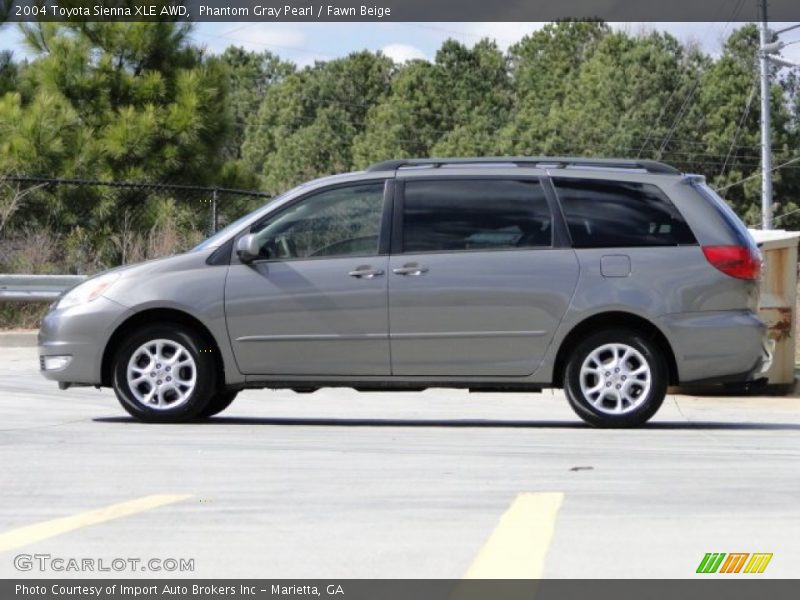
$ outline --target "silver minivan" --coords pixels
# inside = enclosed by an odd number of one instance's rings
[[[228,407],[240,390],[248,388],[290,388],[302,393],[340,385],[362,391],[421,390],[429,387],[528,392],[562,386],[574,411],[592,426],[621,427],[643,424],[660,408],[668,385],[752,381],[767,371],[771,357],[765,341],[765,326],[756,314],[761,257],[745,226],[702,179],[655,161],[542,157],[502,158],[393,160],[376,164],[361,172],[327,177],[301,185],[228,226],[187,253],[103,272],[65,293],[43,320],[39,336],[40,371],[63,388],[75,385],[111,386],[127,412],[145,422],[178,422],[210,417]]]

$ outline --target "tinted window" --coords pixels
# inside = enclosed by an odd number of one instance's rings
[[[666,196],[654,185],[637,183],[571,179],[553,179],[567,223],[573,245],[578,248],[605,247],[671,246],[696,243],[694,237],[684,220]]]
[[[695,189],[699,191],[702,196],[712,203],[712,204],[718,211],[738,240],[740,244],[748,247],[754,250],[758,248],[756,243],[745,225],[727,203],[711,188],[705,183],[694,184]]]
[[[541,185],[535,181],[495,180],[458,180],[406,181],[405,188],[403,224],[403,248],[405,252],[426,252],[500,249],[505,248],[546,247],[551,245],[551,217]]]
[[[384,182],[372,184],[339,187],[309,196],[285,210],[255,225],[251,230],[259,238],[262,258],[285,259],[378,255],[378,241],[383,208],[383,198]]]

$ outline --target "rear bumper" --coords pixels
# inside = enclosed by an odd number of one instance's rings
[[[752,311],[715,311],[666,315],[662,320],[662,324],[672,345],[675,356],[680,384],[740,382],[752,381],[763,377],[771,365],[773,357],[774,342],[767,339],[765,323]]]
[[[761,364],[757,375],[764,377],[771,367],[774,359],[774,352],[776,343],[775,340],[769,339],[764,339],[762,342],[762,351]]]

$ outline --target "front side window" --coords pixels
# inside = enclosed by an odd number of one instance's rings
[[[679,212],[659,188],[650,184],[582,179],[553,178],[574,248],[636,247],[649,246],[673,246],[696,243],[694,236]]]
[[[405,183],[403,218],[403,252],[410,253],[550,247],[552,243],[551,214],[541,185],[538,181],[492,180],[465,179],[461,180],[412,180]]]
[[[383,210],[384,182],[334,188],[309,196],[276,215],[254,225],[251,230],[257,237],[260,243],[260,258],[281,260],[328,257],[369,256],[378,254],[379,235]]]

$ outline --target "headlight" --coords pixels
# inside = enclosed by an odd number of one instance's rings
[[[118,273],[109,273],[109,274],[98,276],[78,285],[66,293],[56,304],[56,308],[63,309],[87,303],[92,301],[99,297],[108,289],[113,285],[120,276]]]

